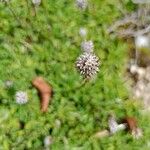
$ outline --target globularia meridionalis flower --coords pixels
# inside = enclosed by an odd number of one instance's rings
[[[39,6],[41,4],[41,0],[32,0],[32,2],[35,6]]]
[[[7,88],[11,88],[13,85],[13,81],[9,80],[6,80],[5,83],[5,87]]]
[[[46,136],[44,139],[44,145],[47,149],[52,143],[52,137],[50,136]]]
[[[93,52],[94,46],[94,45],[92,41],[85,41],[81,43],[81,48],[83,52],[87,52],[88,53]]]
[[[76,64],[76,66],[80,73],[84,78],[89,79],[95,76],[99,70],[99,66],[100,64],[99,59],[95,54],[91,53],[84,52],[84,53],[80,55],[77,59]]]
[[[79,33],[81,37],[85,38],[87,34],[87,30],[84,28],[80,28]]]
[[[17,91],[15,96],[16,100],[16,103],[19,104],[24,104],[28,102],[28,96],[26,92],[22,91],[18,91],[18,93]]]
[[[76,3],[77,7],[83,10],[85,10],[87,8],[88,4],[87,0],[76,0]]]

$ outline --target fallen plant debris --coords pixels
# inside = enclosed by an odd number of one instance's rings
[[[109,131],[111,135],[116,133],[117,132],[121,130],[124,130],[126,128],[126,124],[118,124],[116,119],[114,115],[110,115],[108,119]]]
[[[136,10],[131,13],[124,16],[123,19],[116,21],[108,30],[109,34],[113,33],[119,37],[122,37],[126,39],[132,39],[133,41],[132,40],[134,47],[134,62],[130,66],[129,71],[132,75],[130,76],[134,83],[131,87],[131,88],[133,92],[133,97],[137,99],[143,99],[145,108],[150,106],[149,101],[150,96],[149,92],[150,86],[149,81],[147,81],[146,76],[147,72],[148,72],[146,68],[148,68],[149,62],[147,62],[146,61],[150,59],[146,57],[149,57],[150,43],[150,22],[149,18],[150,12],[150,2],[147,1],[133,0],[134,3],[138,4],[137,6],[137,10]],[[144,54],[148,55],[143,57],[142,54]],[[144,62],[146,62],[144,65],[140,64]],[[145,60],[141,62],[143,58]],[[133,56],[129,56],[132,57],[133,57]]]
[[[110,26],[107,31],[109,32],[107,33],[114,33],[118,36],[126,38],[139,36],[140,35],[146,34],[150,32],[149,18],[150,12],[150,6],[149,4],[145,4],[141,5],[139,3],[137,11],[133,12],[130,14],[124,15],[126,16],[122,19],[117,21]]]
[[[142,137],[143,134],[142,131],[138,126],[136,118],[132,117],[127,117],[123,119],[123,123],[126,123],[127,124],[127,128],[130,133],[132,134],[133,138],[138,139],[141,137]]]
[[[115,116],[112,114],[110,116],[109,114],[108,121],[108,129],[103,130],[98,132],[94,135],[94,137],[99,138],[103,138],[104,137],[113,135],[119,131],[122,130],[126,129],[126,123],[124,123],[118,124],[118,123]]]
[[[41,77],[36,77],[32,82],[33,86],[38,90],[41,100],[40,99],[41,103],[41,110],[42,112],[46,112],[48,108],[48,106],[51,100],[52,96],[52,87]]]
[[[100,131],[95,134],[94,137],[97,138],[101,138],[109,136],[110,134],[109,130],[105,129],[105,130]]]
[[[134,98],[138,100],[142,100],[143,105],[144,109],[144,110],[149,111],[150,109],[150,91],[149,93],[150,89],[150,66],[142,67],[139,66],[134,64],[131,64],[129,68],[130,73],[132,78],[135,80],[131,85],[133,95],[133,99]]]
[[[127,131],[128,131],[132,134],[133,138],[138,139],[141,137],[142,137],[143,133],[142,135],[142,130],[138,127],[136,119],[133,117],[125,117],[121,122],[119,125],[118,122],[117,123],[116,119],[114,115],[110,115],[108,118],[108,127],[110,128],[106,129],[105,129],[96,133],[94,136],[96,138],[101,138],[114,135],[115,134],[119,131],[127,129]]]

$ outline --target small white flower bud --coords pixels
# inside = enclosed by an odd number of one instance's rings
[[[52,143],[52,137],[50,136],[46,136],[44,139],[44,145],[45,147],[49,147]]]
[[[85,38],[87,34],[87,30],[84,28],[80,28],[79,33],[81,37]]]
[[[85,41],[81,43],[81,48],[83,52],[87,52],[88,53],[93,52],[94,46],[94,45],[92,41]]]
[[[87,8],[88,4],[87,0],[76,0],[76,6],[81,9],[84,10]]]
[[[135,39],[135,45],[137,49],[150,49],[150,40],[148,36],[146,36],[140,35],[142,36],[137,36]]]
[[[32,2],[35,6],[39,6],[41,4],[41,0],[32,0]]]
[[[22,91],[18,91],[16,94],[16,103],[20,104],[24,104],[28,102],[28,97],[27,93]]]
[[[5,81],[5,87],[7,88],[11,88],[13,85],[13,81],[9,80]]]

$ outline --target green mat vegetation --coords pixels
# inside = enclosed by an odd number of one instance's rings
[[[127,61],[128,45],[124,42],[106,33],[107,28],[117,19],[121,16],[121,12],[118,7],[119,0],[90,0],[88,10],[82,11],[76,7],[74,0],[43,0],[41,5],[36,10],[36,16],[33,15],[34,11],[31,1],[21,1],[13,0],[7,5],[0,3],[0,150],[23,150],[25,149],[40,150],[44,149],[43,140],[47,135],[51,135],[53,140],[51,147],[52,150],[118,150],[126,149],[131,150],[144,150],[148,149],[147,144],[150,134],[150,130],[148,127],[150,120],[147,116],[144,116],[139,113],[139,104],[129,98],[129,92],[126,88],[124,83],[125,67]],[[93,41],[95,54],[100,58],[101,62],[100,71],[94,81],[90,81],[80,88],[76,89],[81,84],[83,80],[79,73],[76,71],[75,64],[77,57],[81,54],[81,50],[80,46],[82,39],[79,34],[79,29],[84,26],[88,31],[87,39]],[[138,120],[140,126],[144,132],[144,136],[138,140],[133,139],[131,135],[124,131],[118,133],[112,136],[99,139],[92,138],[95,133],[108,127],[108,123],[107,118],[110,113],[114,113],[119,119],[128,115],[135,116]],[[54,94],[51,104],[48,109],[48,113],[40,113],[40,101],[36,89],[32,87],[31,82],[35,76],[43,76],[53,87]],[[24,105],[17,105],[15,98],[15,93],[20,90],[28,93],[29,99],[28,103]],[[135,7],[129,0],[125,0],[123,5],[129,11],[133,10]],[[5,82],[9,80],[13,82],[13,86],[9,89],[5,87]],[[16,12],[13,15],[12,11]],[[61,123],[59,126],[58,121]]]

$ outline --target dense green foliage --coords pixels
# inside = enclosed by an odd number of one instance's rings
[[[117,5],[120,0],[91,0],[89,10],[82,11],[76,8],[73,0],[43,0],[42,4],[38,7],[36,16],[33,16],[33,8],[29,0],[28,6],[25,0],[23,1],[12,0],[8,6],[0,2],[0,150],[10,150],[8,149],[21,150],[26,149],[39,150],[43,149],[43,140],[46,135],[51,135],[53,139],[52,149],[57,150],[90,150],[94,149],[111,150],[120,150],[124,149],[133,150],[147,149],[147,141],[150,137],[150,131],[147,127],[150,122],[146,116],[142,116],[138,111],[138,104],[129,98],[128,93],[123,80],[127,55],[127,45],[123,42],[107,34],[106,30],[111,23],[122,15]],[[82,40],[78,33],[81,26],[88,29],[88,39],[93,40],[95,47],[95,53],[101,60],[102,64],[100,68],[100,72],[95,80],[88,83],[79,89],[75,89],[82,83],[82,79],[75,68],[75,60],[81,54],[80,45]],[[118,119],[128,115],[137,117],[141,128],[144,130],[144,137],[139,140],[134,140],[130,134],[125,132],[120,132],[113,136],[100,139],[92,138],[93,134],[108,127],[107,120],[108,116],[111,112],[115,113]],[[33,78],[40,75],[44,77],[53,87],[54,91],[53,101],[49,107],[48,112],[43,115],[40,111],[40,102],[36,90],[32,87],[31,82]],[[20,90],[27,91],[29,98],[29,102],[24,105],[17,105],[15,99],[15,93]],[[5,88],[5,80],[10,80],[14,82],[13,87],[9,89]],[[131,11],[134,7],[131,2],[125,1],[124,6]],[[62,126],[58,126],[56,120],[60,120]],[[16,16],[13,15],[10,9],[15,11]],[[117,101],[118,97],[121,101]]]

